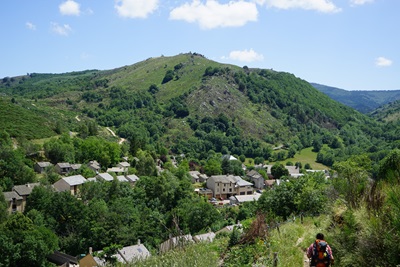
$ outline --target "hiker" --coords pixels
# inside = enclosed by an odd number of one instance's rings
[[[316,238],[315,242],[310,245],[307,250],[307,256],[310,260],[310,267],[327,267],[333,265],[334,261],[334,257],[333,257],[331,248],[330,247],[324,239],[324,235],[321,233],[316,234]]]

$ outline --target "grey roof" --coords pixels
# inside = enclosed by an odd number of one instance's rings
[[[236,183],[237,181],[237,180],[241,179],[240,177],[231,175],[215,175],[208,178],[214,180],[215,182],[228,183]]]
[[[91,161],[88,163],[88,166],[93,168],[96,169],[100,169],[101,167],[99,163],[95,160]]]
[[[126,178],[124,177],[126,176],[121,175],[119,176],[117,176],[117,180],[121,182],[128,182],[130,181]]]
[[[57,165],[61,168],[70,168],[71,167],[70,163],[59,163],[55,164]]]
[[[13,200],[14,199],[18,200],[22,200],[23,198],[14,191],[10,191],[12,192],[3,192],[4,197],[7,202],[9,202]]]
[[[216,182],[225,183],[233,183],[239,186],[252,186],[253,184],[244,180],[239,176],[227,175],[215,175],[217,176],[212,176],[208,179],[212,179]]]
[[[96,177],[100,178],[106,181],[112,181],[114,180],[113,176],[108,173],[98,173]]]
[[[119,254],[115,255],[118,261],[121,262],[126,263],[130,263],[136,260],[140,259],[144,259],[150,256],[150,253],[146,247],[142,244],[137,244],[139,245],[135,245],[124,247],[123,248],[118,250],[118,253]]]
[[[249,182],[245,180],[241,179],[242,180],[239,180],[235,183],[239,186],[253,186],[253,183]]]
[[[248,172],[247,175],[249,177],[257,179],[262,178],[262,175],[255,170],[252,170]]]
[[[66,263],[70,264],[74,264],[74,265],[78,264],[78,261],[76,257],[63,253],[58,251],[54,251],[54,253],[46,257],[52,263],[56,264],[57,266],[62,265],[63,265]]]
[[[299,174],[300,172],[300,168],[298,168],[295,166],[283,166],[289,171],[289,175],[294,174]],[[268,171],[266,172],[269,174],[271,174],[271,167],[272,169],[273,165],[266,165]]]
[[[231,160],[237,160],[237,158],[231,155],[227,154],[226,154],[222,156],[223,161],[224,159]]]
[[[120,166],[123,167],[130,167],[130,164],[127,162],[121,162],[117,164]]]
[[[234,196],[237,200],[239,203],[247,202],[256,201],[260,198],[261,194],[253,194],[251,195],[236,195]]]
[[[199,178],[199,174],[200,175],[202,174],[198,171],[189,171],[189,175],[194,178]]]
[[[85,179],[89,182],[93,182],[91,181],[95,182],[98,180],[94,177],[89,178]]]
[[[71,164],[70,167],[75,170],[76,170],[80,169],[82,164]]]
[[[78,185],[80,185],[86,182],[87,180],[81,175],[76,175],[72,176],[66,177],[61,178],[71,186]]]
[[[131,182],[135,182],[139,180],[139,177],[134,174],[130,174],[132,175],[127,175],[126,178]]]
[[[39,183],[27,183],[29,184],[22,185],[18,185],[13,187],[13,191],[17,192],[20,196],[23,196],[30,195],[34,187],[39,185]]]
[[[124,173],[125,171],[125,169],[121,167],[111,167],[113,168],[109,168],[108,167],[107,172]]]
[[[203,234],[193,236],[193,239],[197,242],[206,242],[204,241],[212,242],[214,240],[215,236],[216,236],[214,232],[211,232]]]
[[[54,165],[52,163],[48,162],[36,162],[37,165],[42,168],[44,168]]]

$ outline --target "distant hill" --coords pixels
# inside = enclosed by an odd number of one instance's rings
[[[378,120],[388,122],[398,122],[400,119],[400,99],[395,101],[378,108],[369,114],[373,117]]]
[[[327,95],[333,99],[339,102],[355,109],[365,114],[371,112],[381,106],[389,103],[396,100],[400,99],[400,90],[379,90],[369,91],[365,90],[359,91],[348,91],[346,90],[328,86],[315,83],[310,83],[313,87]]]

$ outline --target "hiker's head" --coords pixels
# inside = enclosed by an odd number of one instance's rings
[[[316,236],[316,239],[323,240],[324,240],[324,235],[322,233],[318,233]]]

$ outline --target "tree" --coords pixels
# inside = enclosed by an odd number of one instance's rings
[[[212,158],[207,161],[205,166],[204,167],[205,173],[209,176],[215,175],[219,175],[222,174],[221,162],[218,159]]]
[[[381,162],[379,168],[378,175],[378,179],[382,180],[386,180],[392,183],[393,184],[398,184],[400,181],[400,150],[398,149],[391,151]]]
[[[44,148],[46,157],[53,163],[55,164],[61,162],[75,162],[75,151],[72,143],[69,137],[65,137],[63,138],[58,139],[54,138],[50,139],[49,141],[44,144]]]
[[[162,81],[162,84],[164,84],[168,82],[174,78],[174,71],[170,70],[168,70],[165,75]]]
[[[48,229],[43,227],[34,225],[30,219],[21,213],[15,213],[10,216],[6,223],[0,226],[0,250],[5,254],[0,257],[0,265],[3,266],[19,267],[32,266],[49,266],[49,264],[46,257],[58,248],[58,243],[57,236]]]
[[[279,179],[284,176],[288,176],[289,174],[288,168],[287,170],[285,167],[285,166],[279,163],[275,163],[271,168],[271,173],[274,178],[275,179]]]
[[[184,232],[195,234],[203,230],[205,231],[209,229],[213,223],[222,219],[219,213],[209,202],[205,201],[199,197],[192,197],[194,198],[186,199],[180,201],[177,207],[177,214],[180,219],[179,223]]]
[[[352,157],[345,161],[341,162],[336,162],[332,167],[338,174],[339,179],[335,179],[334,185],[337,190],[342,194],[343,194],[350,208],[354,208],[359,206],[367,185],[369,175],[363,166],[358,163],[362,157],[363,158],[368,161],[368,157],[365,155],[363,156]]]
[[[138,162],[136,164],[136,169],[138,173],[138,175],[151,176],[152,176],[156,175],[157,171],[156,170],[156,166],[153,157],[151,156],[149,152],[140,150],[137,153]]]

